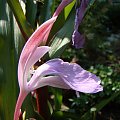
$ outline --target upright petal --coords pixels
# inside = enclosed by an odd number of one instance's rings
[[[24,82],[25,82],[23,78],[23,72],[25,68],[29,62],[28,62],[32,55],[40,44],[41,44],[43,39],[45,35],[45,34],[49,34],[50,33],[46,33],[46,31],[47,27],[56,20],[56,17],[54,17],[44,23],[34,32],[25,45],[20,56],[18,67],[18,75],[19,85],[22,86],[23,86]]]
[[[83,19],[84,15],[86,11],[86,9],[89,3],[89,0],[78,0],[82,2],[81,3],[79,7],[77,8],[76,9],[76,13],[75,24],[75,28],[78,28]]]
[[[89,2],[89,0],[80,0],[81,2],[80,7],[77,8],[76,11],[75,23],[74,27],[74,31],[72,36],[72,40],[73,44],[76,48],[82,48],[85,40],[85,37],[79,33],[78,29],[80,24],[82,21],[87,7]]]
[[[42,65],[36,70],[29,83],[27,84],[30,85],[32,88],[32,85],[36,83],[35,88],[37,88],[43,84],[45,84],[44,82],[44,78],[46,75],[48,76],[52,75],[57,76],[59,77],[56,80],[56,84],[57,82],[60,83],[58,81],[59,79],[61,83],[62,81],[65,87],[66,85],[66,89],[70,88],[74,90],[86,93],[95,93],[103,90],[100,84],[100,79],[95,75],[85,70],[81,67],[78,65],[74,63],[63,62],[61,59],[54,59],[47,62]],[[52,86],[50,79],[47,84],[48,85],[50,84]],[[61,85],[58,87],[62,88],[64,88]],[[55,87],[55,85],[53,86]],[[56,86],[57,87],[59,86]]]
[[[72,39],[73,44],[75,47],[76,48],[78,49],[83,47],[85,40],[85,36],[80,33],[76,30],[73,32]]]

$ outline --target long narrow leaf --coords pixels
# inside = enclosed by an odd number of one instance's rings
[[[26,40],[27,40],[32,33],[33,33],[33,29],[32,28],[28,23],[22,9],[20,4],[18,0],[7,0],[8,3],[12,11],[13,12],[17,22],[22,33],[22,34]]]
[[[73,10],[69,18],[69,20],[67,20],[63,27],[56,35],[51,45],[51,51],[49,52],[49,56],[52,58],[59,57],[70,42],[71,40],[72,33],[74,29],[74,10]]]
[[[104,99],[101,101],[99,101],[101,102],[96,105],[92,107],[96,109],[96,111],[94,112],[98,112],[99,111],[109,103],[113,100],[119,95],[120,95],[120,92],[116,92],[116,93],[111,96],[111,97]],[[84,114],[80,119],[81,120],[91,120],[92,119],[91,116],[92,118],[91,114],[91,110],[90,110]]]
[[[35,25],[37,12],[37,3],[32,0],[28,0],[26,4],[26,17],[29,23],[31,24],[32,28],[33,28],[37,27]]]
[[[19,51],[18,48],[20,47],[19,44],[19,40],[20,42],[22,41],[22,37],[20,37],[20,32],[18,27],[16,23],[15,25],[14,19],[15,20],[12,14],[6,1],[0,0],[0,7],[2,7],[2,11],[0,11],[0,47],[0,96],[1,100],[0,107],[0,112],[1,120],[13,120],[14,109],[16,101],[17,94],[18,90],[17,85],[17,60]]]

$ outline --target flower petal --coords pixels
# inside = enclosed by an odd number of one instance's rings
[[[95,75],[85,70],[78,65],[74,63],[63,62],[61,59],[55,59],[51,60],[45,63],[39,67],[38,68],[35,72],[30,81],[31,86],[32,88],[32,85],[38,82],[37,80],[39,80],[39,84],[40,84],[40,81],[42,77],[48,75],[52,75],[59,76],[61,79],[63,83],[64,84],[66,85],[67,84],[71,89],[82,92],[87,93],[95,93],[103,90],[102,89],[102,88],[100,84],[100,79]],[[49,82],[48,84],[48,86],[50,82],[48,81]],[[42,85],[42,82],[41,83]]]
[[[77,27],[78,28],[80,23],[82,22],[86,9],[89,3],[89,0],[81,0],[81,4],[80,5],[76,10],[76,14],[75,23],[75,27]]]
[[[73,44],[76,48],[82,48],[85,40],[84,36],[80,34],[78,30],[79,28],[79,26],[82,21],[87,7],[89,2],[89,0],[81,0],[81,4],[80,7],[77,8],[76,11],[75,23],[74,27],[74,31],[72,36],[72,40]]]
[[[35,51],[32,55],[30,60],[27,62],[29,62],[28,65],[29,63],[28,67],[30,68],[32,66],[41,58],[50,50],[50,47],[46,46],[39,46],[41,47],[37,47]]]
[[[36,77],[36,80],[32,81],[34,82],[29,81],[28,84],[28,90],[31,91],[32,91],[38,88],[46,86],[50,86],[64,89],[70,89],[70,87],[63,81],[61,77],[57,76],[49,76],[47,77]]]
[[[37,47],[37,48],[34,53],[33,53],[31,57],[27,63],[25,68],[24,69],[23,75],[25,80],[27,81],[28,75],[30,68],[31,67],[41,58],[50,50],[50,47],[46,46],[40,46],[42,47]],[[26,82],[25,84],[27,84]]]
[[[72,40],[73,44],[75,47],[76,48],[78,49],[83,47],[85,40],[85,39],[84,35],[81,35],[78,31],[74,31],[72,36]]]

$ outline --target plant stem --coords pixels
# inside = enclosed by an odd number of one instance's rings
[[[43,88],[38,88],[36,91],[36,95],[37,109],[39,114],[46,120],[50,120],[50,112],[49,111],[47,101],[48,103],[48,88],[46,87],[41,87]]]

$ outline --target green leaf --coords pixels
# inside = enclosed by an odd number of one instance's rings
[[[120,95],[120,92],[115,92],[117,93],[114,93],[111,97],[104,99],[94,106],[91,108],[95,108],[97,110],[94,112],[98,112],[99,111],[105,106],[113,100],[119,95]],[[90,110],[84,114],[80,119],[81,120],[91,120],[92,119],[91,116],[92,118],[91,113],[93,111]]]
[[[23,41],[24,41],[20,31],[17,23],[6,1],[0,0],[0,8],[2,8],[2,10],[0,10],[0,48],[0,119],[3,120],[13,120],[13,116],[15,108],[17,98],[19,89],[18,89],[17,70],[18,58],[21,51],[21,49],[24,43]],[[27,110],[31,111],[30,107],[28,107],[32,104],[27,104]],[[27,113],[31,114],[32,113],[27,111]],[[28,103],[30,103],[29,101]]]
[[[30,27],[30,23],[29,25],[28,23],[22,9],[20,4],[18,0],[7,0],[7,2],[9,5],[15,17],[20,29],[23,36],[24,36],[25,40],[27,40],[34,31],[33,30],[31,26]]]
[[[2,8],[2,11],[0,10],[0,47],[0,119],[3,120],[13,120],[13,116],[16,102],[17,92],[18,94],[17,79],[17,66],[18,54],[20,51],[22,41],[22,37],[21,37],[19,29],[12,14],[6,1],[0,0],[0,8]]]
[[[94,2],[95,4],[96,0],[90,0],[88,7],[86,9],[86,13],[85,11],[84,17],[87,15],[90,10],[94,5]]]
[[[54,101],[55,107],[55,111],[59,111],[61,108],[62,102],[62,98],[63,98],[61,89],[53,88],[50,89],[52,90],[54,97]]]
[[[75,4],[76,0],[73,0],[73,2],[69,4],[69,5],[65,7],[64,12],[65,20],[66,20],[70,13],[73,8],[73,7]]]
[[[49,53],[50,58],[52,58],[59,57],[63,52],[69,43],[70,43],[72,34],[74,29],[74,11],[73,9],[69,17],[69,18],[66,22],[63,27],[56,35],[51,45],[51,49]]]
[[[32,0],[27,0],[26,7],[26,18],[28,22],[29,22],[33,29],[34,28],[35,30],[36,26],[35,25],[37,12],[37,3]]]
[[[50,19],[50,18],[52,14],[51,8],[53,11],[55,9],[54,6],[55,8],[54,3],[56,1],[52,0],[44,0],[44,5],[42,6],[41,13],[41,18],[42,16],[41,21],[43,22],[49,19]]]

